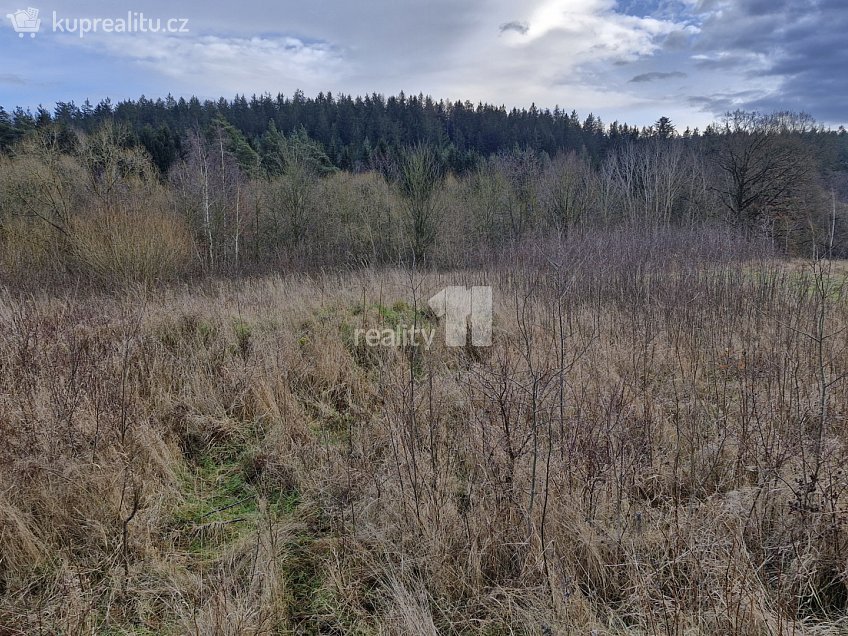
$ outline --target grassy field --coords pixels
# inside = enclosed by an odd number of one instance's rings
[[[566,267],[550,261],[508,269],[440,274],[393,270],[257,278],[100,293],[87,290],[0,295],[0,634],[842,634],[848,632],[848,451],[845,433],[848,313],[843,266],[777,261],[714,263],[656,259],[639,265]],[[495,291],[494,346],[447,348],[440,332],[432,349],[369,347],[351,337],[356,328],[438,321],[426,309],[426,299],[448,285],[491,285]]]

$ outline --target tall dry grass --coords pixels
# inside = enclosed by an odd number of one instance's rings
[[[347,633],[378,634],[838,634],[846,631],[846,385],[844,267],[763,260],[743,262],[705,247],[672,260],[620,238],[617,251],[595,259],[591,246],[525,258],[521,267],[429,274],[392,270],[266,278],[109,295],[2,296],[0,303],[0,428],[0,624],[7,634],[193,633],[198,634]],[[422,309],[428,296],[449,284],[494,286],[496,305],[494,346],[490,349],[411,348],[393,349],[356,346],[355,328],[436,319]]]

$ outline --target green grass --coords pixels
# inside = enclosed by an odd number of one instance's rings
[[[390,306],[379,304],[364,305],[360,304],[354,306],[351,312],[353,316],[376,317],[379,324],[389,328],[395,328],[399,326],[412,327],[410,326],[429,327],[432,319],[432,315],[427,308],[420,307],[415,309],[404,301],[396,301]]]
[[[188,343],[190,347],[197,343],[204,348],[208,348],[218,335],[217,329],[212,323],[193,314],[187,313],[175,318],[167,318],[160,323],[155,332],[157,339],[170,351],[177,352]]]
[[[248,357],[251,351],[251,347],[253,331],[251,326],[246,322],[240,319],[238,319],[233,322],[233,329],[236,340],[236,351],[244,360]]]
[[[201,457],[194,467],[183,475],[185,500],[173,513],[170,527],[176,535],[176,542],[193,555],[203,559],[212,559],[219,555],[226,546],[248,533],[254,532],[263,516],[260,506],[261,496],[257,489],[246,477],[245,462],[225,449],[214,449]],[[279,492],[265,498],[267,502],[264,515],[270,515],[274,521],[294,513],[300,503],[300,495],[296,492]]]

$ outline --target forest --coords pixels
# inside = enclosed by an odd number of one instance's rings
[[[4,246],[4,276],[43,274],[43,279],[67,275],[91,279],[154,280],[201,272],[261,271],[277,267],[416,263],[442,267],[471,265],[487,255],[539,244],[540,238],[563,237],[623,225],[644,229],[720,224],[768,241],[781,254],[806,256],[826,249],[835,256],[847,253],[845,202],[848,195],[848,132],[824,128],[806,114],[734,112],[702,130],[679,131],[666,116],[643,128],[614,123],[607,126],[591,114],[581,123],[576,113],[439,102],[423,97],[305,97],[298,91],[294,96],[210,101],[174,99],[76,105],[60,102],[54,110],[0,112],[0,236]]]

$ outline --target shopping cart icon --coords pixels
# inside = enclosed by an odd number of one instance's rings
[[[6,16],[11,20],[13,28],[20,38],[23,38],[25,34],[29,34],[33,39],[39,31],[41,24],[41,20],[38,16],[39,10],[31,7],[24,10],[19,10]]]

